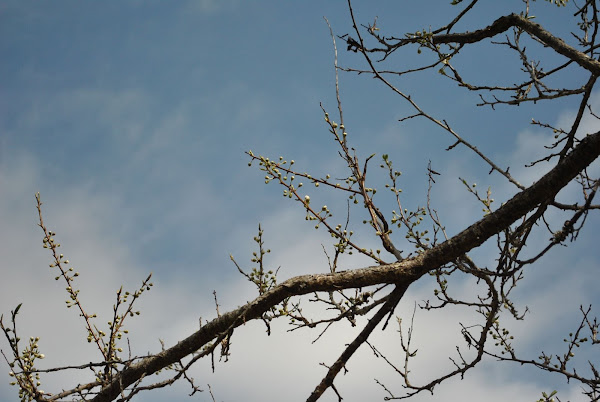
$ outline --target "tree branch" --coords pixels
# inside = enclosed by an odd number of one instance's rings
[[[121,391],[146,375],[157,371],[195,352],[221,334],[259,317],[270,308],[278,304],[288,297],[335,289],[355,288],[384,283],[395,283],[400,286],[407,286],[429,271],[449,263],[508,227],[541,203],[553,199],[557,193],[600,155],[600,131],[584,138],[577,147],[536,183],[516,195],[501,207],[448,240],[414,258],[391,264],[326,274],[305,275],[292,278],[273,288],[246,305],[225,314],[215,319],[187,338],[157,355],[148,357],[122,371],[91,400],[96,402],[110,401],[117,397]]]
[[[509,15],[500,17],[487,27],[471,32],[441,34],[433,35],[429,38],[433,44],[467,44],[476,43],[495,36],[506,31],[512,27],[518,27],[533,36],[537,38],[546,45],[550,47],[560,54],[575,62],[595,75],[600,75],[600,62],[591,58],[584,53],[574,48],[567,44],[561,39],[551,34],[540,25],[520,15],[513,13]],[[374,49],[366,51],[376,51],[388,53],[393,51],[407,44],[417,42],[424,39],[420,37],[403,39],[392,45],[388,45],[388,49]]]
[[[369,321],[357,337],[346,348],[335,362],[329,369],[326,375],[308,398],[306,402],[316,402],[326,390],[333,385],[333,381],[339,372],[351,357],[362,344],[367,341],[368,337],[383,318],[388,314],[392,312],[405,293],[409,285],[408,283],[401,286],[397,286],[392,292],[386,302]]]

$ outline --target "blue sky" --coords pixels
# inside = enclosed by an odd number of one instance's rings
[[[328,270],[321,244],[330,244],[329,236],[305,223],[302,208],[283,198],[275,185],[265,186],[262,172],[248,166],[247,149],[274,158],[295,159],[298,169],[317,175],[342,173],[344,168],[323,120],[319,102],[333,115],[336,110],[332,45],[324,15],[337,35],[349,33],[351,26],[345,1],[234,1],[29,2],[0,0],[0,237],[1,263],[0,310],[5,314],[21,302],[22,337],[40,336],[46,364],[70,364],[95,358],[74,312],[63,308],[65,292],[48,269],[49,256],[41,246],[41,231],[36,227],[35,192],[41,191],[46,223],[57,233],[65,254],[81,272],[81,292],[90,310],[106,318],[120,284],[133,289],[152,271],[156,287],[141,300],[142,315],[130,328],[135,353],[158,351],[160,338],[170,345],[197,329],[199,317],[207,321],[215,316],[212,291],[216,289],[222,311],[232,309],[255,297],[229,260],[230,254],[248,268],[258,223],[262,223],[273,267],[281,266],[281,278]],[[412,112],[402,100],[368,77],[342,74],[340,78],[346,125],[359,156],[388,153],[403,176],[404,202],[410,209],[425,203],[427,161],[442,175],[432,195],[450,234],[458,232],[480,216],[480,209],[459,183],[458,176],[493,189],[498,205],[515,191],[465,148],[444,152],[454,141],[434,126],[414,119],[401,124],[397,120]],[[319,362],[332,363],[356,330],[342,325],[313,346],[313,331],[287,333],[283,320],[269,339],[257,323],[239,329],[234,339],[232,359],[211,374],[209,361],[200,362],[192,373],[201,385],[210,383],[217,400],[278,401],[284,393],[303,401],[325,372]],[[523,165],[553,138],[529,123],[532,118],[567,127],[577,104],[572,100],[492,110],[474,107],[478,96],[458,89],[442,77],[427,73],[399,79],[395,83],[435,116],[448,119],[453,127],[525,184],[531,184],[546,168],[525,169]],[[591,217],[578,243],[559,250],[530,270],[522,287],[520,303],[533,311],[528,321],[513,324],[525,353],[537,358],[541,345],[554,346],[570,331],[555,322],[576,324],[578,305],[599,301],[592,278],[600,262],[598,217]],[[562,379],[523,371],[509,364],[485,364],[464,379],[439,386],[433,396],[419,396],[418,401],[537,399],[544,390],[560,389],[564,400],[580,398],[578,386],[567,387]],[[446,1],[434,3],[383,1],[354,4],[359,21],[369,23],[378,15],[378,25],[389,34],[400,35],[447,22],[457,11]],[[446,366],[461,335],[457,321],[475,318],[466,311],[448,311],[442,315],[418,311],[416,321],[423,356],[414,369],[418,379]],[[362,350],[337,385],[347,401],[381,400],[385,395],[372,378],[385,379],[401,393],[399,378],[368,350]],[[487,44],[468,50],[455,63],[475,80],[514,83],[520,72],[513,56]],[[473,30],[523,6],[519,0],[479,4],[457,30]],[[533,5],[538,21],[559,35],[569,31],[564,11],[539,1]],[[396,313],[410,316],[414,303],[431,297],[432,282],[414,285]],[[141,396],[138,400],[189,400],[184,384]],[[346,202],[332,193],[309,190],[312,199],[342,213]],[[86,379],[83,373],[47,378],[47,390],[70,386]],[[391,356],[401,358],[396,331],[374,335]],[[427,59],[414,51],[393,57],[385,67],[410,66]],[[358,67],[365,64],[338,41],[340,65]],[[363,215],[355,210],[357,237],[368,245],[376,246],[374,235],[359,223]],[[586,77],[575,68],[563,76],[565,86],[583,83]],[[17,398],[6,377],[0,384],[0,400]],[[343,259],[345,269],[363,266],[369,261],[358,257]],[[490,248],[475,253],[481,264],[492,263],[494,255]],[[456,280],[456,292],[473,294],[473,283]],[[381,185],[383,177],[373,163],[372,182]],[[587,118],[583,129],[596,132],[599,124]],[[381,195],[381,205],[391,214],[392,201]],[[543,232],[534,243],[542,244],[548,236]],[[576,193],[565,191],[564,199],[574,199]],[[195,400],[210,401],[207,391]],[[600,105],[597,93],[591,103]],[[552,61],[561,60],[546,51]],[[330,393],[323,400],[336,400]]]

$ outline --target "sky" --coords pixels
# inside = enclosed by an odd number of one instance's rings
[[[264,182],[264,175],[244,152],[295,160],[298,169],[319,176],[344,177],[344,165],[324,121],[320,104],[334,117],[336,110],[333,47],[325,16],[338,36],[352,31],[346,2],[208,0],[100,2],[66,0],[59,2],[0,0],[0,253],[0,312],[6,317],[21,302],[18,326],[22,339],[39,335],[41,351],[47,356],[39,368],[87,362],[100,356],[85,340],[85,331],[76,312],[65,308],[65,285],[55,280],[37,221],[34,193],[41,192],[45,222],[62,245],[61,250],[81,274],[76,283],[87,310],[98,314],[98,326],[108,321],[118,287],[135,290],[152,271],[154,287],[136,305],[142,314],[129,322],[132,354],[142,355],[160,350],[159,338],[168,346],[196,331],[199,323],[216,318],[214,290],[222,313],[253,299],[257,293],[230,262],[230,254],[248,270],[259,222],[270,252],[267,263],[279,270],[279,281],[296,275],[329,271],[322,245],[331,252],[331,237],[304,220],[305,212],[296,203],[282,197],[282,188]],[[349,139],[360,158],[387,153],[402,173],[403,204],[413,209],[426,203],[426,164],[441,173],[431,198],[451,236],[481,217],[481,209],[460,183],[459,177],[485,190],[490,185],[498,206],[516,191],[465,147],[444,151],[453,141],[448,134],[422,120],[397,121],[413,112],[404,101],[367,75],[340,74],[340,91]],[[190,397],[185,383],[139,395],[138,401],[211,401],[208,383],[217,401],[258,401],[305,400],[326,372],[320,363],[331,364],[358,332],[344,322],[313,343],[320,332],[313,330],[286,331],[291,327],[281,319],[268,337],[262,323],[249,323],[235,331],[229,362],[217,362],[214,374],[209,359],[197,363],[190,373],[205,391]],[[431,71],[393,80],[395,84],[436,117],[445,119],[465,138],[528,186],[551,166],[523,167],[553,140],[552,133],[529,124],[532,118],[568,128],[575,112],[578,98],[495,109],[476,107],[479,98]],[[553,251],[529,270],[517,292],[519,308],[531,310],[525,321],[506,320],[523,355],[535,359],[542,350],[563,352],[561,340],[580,322],[579,305],[600,304],[597,289],[599,218],[591,215],[577,242]],[[562,378],[487,359],[464,377],[437,386],[433,395],[418,394],[416,401],[537,400],[543,391],[559,390],[561,400],[582,400],[579,384],[568,385]],[[447,369],[461,339],[459,323],[476,322],[473,312],[456,308],[431,313],[416,308],[414,342],[419,354],[412,369],[417,383]],[[460,10],[446,2],[376,2],[355,2],[356,19],[365,24],[375,21],[385,34],[397,36],[445,24]],[[401,395],[401,378],[364,345],[335,382],[345,401],[382,400],[387,395],[374,379]],[[455,62],[474,82],[513,83],[521,77],[517,57],[488,42],[466,50]],[[472,30],[487,25],[501,15],[523,10],[522,1],[479,3],[455,30]],[[531,6],[537,21],[572,43],[565,17],[573,13],[539,1]],[[434,282],[427,277],[411,287],[395,313],[408,322],[416,305],[432,297]],[[387,331],[373,333],[373,343],[397,364],[403,364],[398,329],[391,324]],[[90,380],[87,371],[43,377],[43,389],[52,392]],[[346,201],[335,193],[305,187],[313,203],[326,205],[343,220]],[[390,58],[384,68],[407,68],[429,60],[412,49]],[[368,247],[377,247],[375,235],[360,223],[365,214],[356,208],[352,223],[357,239]],[[363,68],[366,63],[337,40],[340,66]],[[474,297],[479,288],[471,280],[451,279],[450,288],[462,297]],[[575,67],[561,76],[561,86],[581,85],[587,77]],[[18,399],[5,368],[0,387],[0,401]],[[365,257],[349,256],[342,259],[343,270],[373,265]],[[494,265],[493,247],[472,252],[480,265]],[[368,180],[383,191],[384,175],[373,162]],[[381,190],[376,200],[388,215],[393,208],[393,200]],[[551,64],[563,59],[531,43],[531,48]],[[317,318],[326,313],[305,298],[302,305]],[[581,132],[598,131],[598,123],[586,115]],[[567,188],[561,194],[562,200],[578,201],[577,189]],[[529,246],[543,245],[549,234],[539,230]],[[598,353],[586,349],[583,360],[600,361]],[[600,95],[593,93],[590,102],[600,109]],[[597,161],[589,170],[597,177],[600,167]],[[329,390],[321,400],[337,400]],[[566,218],[555,214],[548,219],[562,222]],[[398,235],[399,248],[409,248]]]

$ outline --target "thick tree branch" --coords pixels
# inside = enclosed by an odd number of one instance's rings
[[[551,34],[540,25],[520,15],[514,13],[509,15],[500,17],[487,27],[471,32],[432,35],[430,39],[433,44],[465,44],[476,43],[495,36],[506,31],[512,27],[518,27],[533,36],[537,38],[546,45],[550,47],[560,54],[575,62],[595,75],[600,75],[600,62],[589,57],[589,56],[565,43],[563,40]],[[417,37],[415,38],[403,39],[392,45],[388,45],[388,49],[372,49],[372,51],[381,51],[388,53],[406,44],[417,42],[423,38]]]
[[[395,283],[401,286],[407,286],[429,271],[453,261],[470,250],[482,244],[488,239],[502,231],[542,203],[553,199],[555,195],[600,155],[600,131],[586,137],[560,162],[537,182],[525,190],[519,193],[495,211],[448,240],[414,258],[395,263],[327,274],[318,274],[298,276],[285,281],[244,306],[222,315],[204,326],[195,333],[168,349],[154,356],[148,357],[124,370],[118,375],[93,398],[94,402],[111,401],[118,397],[121,391],[145,376],[168,366],[197,351],[221,334],[259,317],[288,297],[335,289],[357,288],[384,283]]]
[[[357,337],[349,344],[336,361],[329,369],[326,375],[306,401],[311,402],[317,401],[326,390],[333,385],[334,379],[347,362],[356,351],[368,338],[372,332],[385,316],[395,309],[396,306],[403,296],[408,288],[408,284],[397,287],[393,290],[385,304],[381,307],[369,321]]]

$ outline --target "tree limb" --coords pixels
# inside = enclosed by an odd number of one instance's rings
[[[441,34],[433,35],[429,38],[433,44],[467,44],[476,43],[495,36],[506,31],[512,27],[517,27],[537,38],[546,45],[550,47],[560,54],[575,62],[595,75],[600,75],[600,62],[589,57],[589,56],[565,43],[562,39],[555,36],[546,30],[540,25],[520,15],[513,13],[509,15],[500,17],[487,27],[471,32]],[[423,38],[416,36],[415,38],[403,39],[392,45],[388,45],[388,49],[374,49],[366,51],[381,51],[389,53],[404,45],[417,42]]]
[[[560,162],[537,182],[525,190],[517,194],[500,208],[446,241],[414,258],[391,264],[326,274],[315,274],[298,276],[285,281],[244,306],[222,315],[208,323],[192,335],[166,350],[132,365],[120,373],[91,400],[96,402],[110,401],[117,397],[121,391],[146,375],[157,371],[195,352],[221,334],[259,317],[270,308],[278,304],[288,297],[335,289],[355,288],[384,283],[394,283],[401,286],[407,286],[431,270],[453,261],[462,255],[508,227],[544,201],[552,200],[557,193],[600,155],[600,131],[586,137]]]

